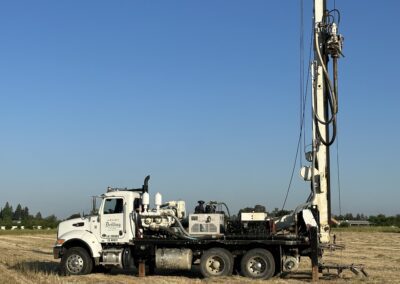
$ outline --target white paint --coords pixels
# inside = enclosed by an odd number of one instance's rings
[[[313,165],[312,168],[316,168],[315,165],[318,161],[318,171],[320,179],[320,190],[316,192],[315,197],[312,203],[318,206],[320,227],[320,241],[323,243],[329,243],[330,239],[329,235],[330,231],[328,216],[328,197],[327,162],[326,156],[328,149],[323,143],[317,140],[317,127],[319,127],[320,133],[324,140],[328,141],[326,130],[323,124],[320,124],[317,120],[313,124],[313,150],[315,151],[316,161],[313,161]],[[316,112],[318,117],[323,120],[326,116],[325,106],[325,89],[323,69],[322,64],[317,52],[322,52],[322,50],[318,51],[317,47],[314,44],[314,64],[316,64],[313,69],[314,74],[314,78],[312,86],[313,92],[312,91],[313,96],[312,103],[314,108],[314,102],[316,105]],[[314,0],[314,18],[315,36],[320,43],[321,33],[319,27],[319,23],[323,21],[324,12],[324,0]]]

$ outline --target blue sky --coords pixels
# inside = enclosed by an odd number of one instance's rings
[[[184,199],[190,211],[198,199],[226,201],[235,213],[239,208],[261,204],[270,210],[282,206],[295,153],[299,127],[299,69],[300,1],[222,1],[3,1],[0,7],[0,162],[0,205],[8,201],[28,206],[32,211],[64,217],[90,207],[90,196],[101,194],[107,186],[140,187],[145,175],[151,174],[150,193],[162,192],[164,200]],[[340,31],[345,37],[344,58],[340,60],[339,141],[342,212],[398,214],[400,194],[397,180],[399,165],[398,68],[400,62],[397,52],[399,43],[397,15],[400,5],[398,1],[350,1],[337,0],[336,5],[342,12]],[[305,200],[309,192],[309,186],[298,178],[297,169],[287,206],[289,210]],[[304,0],[306,65],[311,23],[311,1]],[[333,212],[338,213],[338,193],[336,179],[336,160],[332,159]],[[336,145],[332,150],[332,157],[336,159]]]

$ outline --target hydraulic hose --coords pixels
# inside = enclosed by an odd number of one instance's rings
[[[229,209],[226,203],[222,202],[215,201],[211,201],[206,204],[208,205],[223,205],[227,211],[229,219],[231,217]]]
[[[196,240],[206,239],[208,238],[207,236],[203,237],[196,237],[192,236],[185,230],[180,221],[177,217],[171,214],[166,213],[165,215],[172,217],[176,222],[177,223],[181,233],[182,233],[182,235],[178,235],[185,239]],[[174,234],[178,236],[177,233],[175,231],[171,230],[172,232],[169,233]],[[166,228],[168,229],[170,230],[170,228]],[[165,228],[167,227],[162,227]]]
[[[174,219],[177,225],[178,225],[179,233],[175,231],[168,227],[162,226],[159,227],[160,229],[169,233],[175,236],[183,239],[192,240],[197,240],[204,239],[204,237],[195,237],[190,235],[184,228],[182,224],[178,218],[174,215],[169,213],[163,212],[162,214],[166,216],[168,216]]]
[[[198,240],[198,238],[188,236],[181,234],[179,234],[170,228],[162,226],[158,227],[162,230],[167,232],[170,233],[170,234],[182,239],[191,240]]]
[[[224,205],[227,211],[229,219],[231,217],[229,209],[227,205],[225,204],[227,203],[221,202],[218,203]]]
[[[336,138],[337,133],[336,118],[333,120],[332,127],[333,131],[332,136],[329,141],[326,141],[322,136],[320,132],[320,130],[318,126],[316,126],[317,134],[321,142],[326,146],[331,146],[334,142]]]
[[[183,227],[180,221],[177,217],[172,214],[170,214],[166,213],[165,215],[172,217],[176,222],[181,230],[181,231],[185,236],[189,237],[193,237],[189,235],[191,234],[187,233],[187,232]]]
[[[324,62],[322,56],[320,52],[319,46],[318,33],[316,29],[315,31],[314,37],[315,47],[319,60],[320,60],[323,71],[323,72],[328,83],[329,91],[330,89],[330,94],[332,98],[332,104],[333,106],[332,111],[332,115],[333,115],[337,114],[338,110],[337,97],[332,86],[332,83],[330,79],[328,71]]]
[[[334,88],[334,92],[336,96],[336,101],[338,105],[338,59],[339,58],[335,57],[333,59],[333,74]]]
[[[319,42],[318,38],[319,38],[317,30],[315,30],[314,37],[315,48],[323,70],[325,81],[327,83],[329,91],[329,95],[327,97],[332,116],[327,121],[320,119],[316,111],[315,99],[313,99],[313,115],[316,121],[315,124],[317,135],[322,143],[326,146],[332,145],[336,138],[337,131],[336,120],[336,115],[338,111],[337,85],[337,58],[334,58],[334,87],[332,87],[332,83],[330,79],[329,74],[324,61],[320,52],[319,46]],[[332,138],[328,139],[328,141],[323,137],[322,137],[318,123],[320,123],[326,126],[332,124],[333,133],[332,134]]]

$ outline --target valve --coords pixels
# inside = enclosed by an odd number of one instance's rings
[[[344,56],[342,52],[342,48],[344,39],[342,35],[338,34],[338,28],[336,24],[337,23],[333,23],[328,26],[328,31],[327,50],[328,54],[330,54],[332,58],[338,58],[341,56],[345,57]]]

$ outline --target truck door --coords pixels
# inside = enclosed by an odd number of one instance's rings
[[[124,211],[125,205],[123,197],[109,197],[104,200],[104,202],[100,224],[100,234],[103,242],[117,242],[125,237],[125,232]]]

